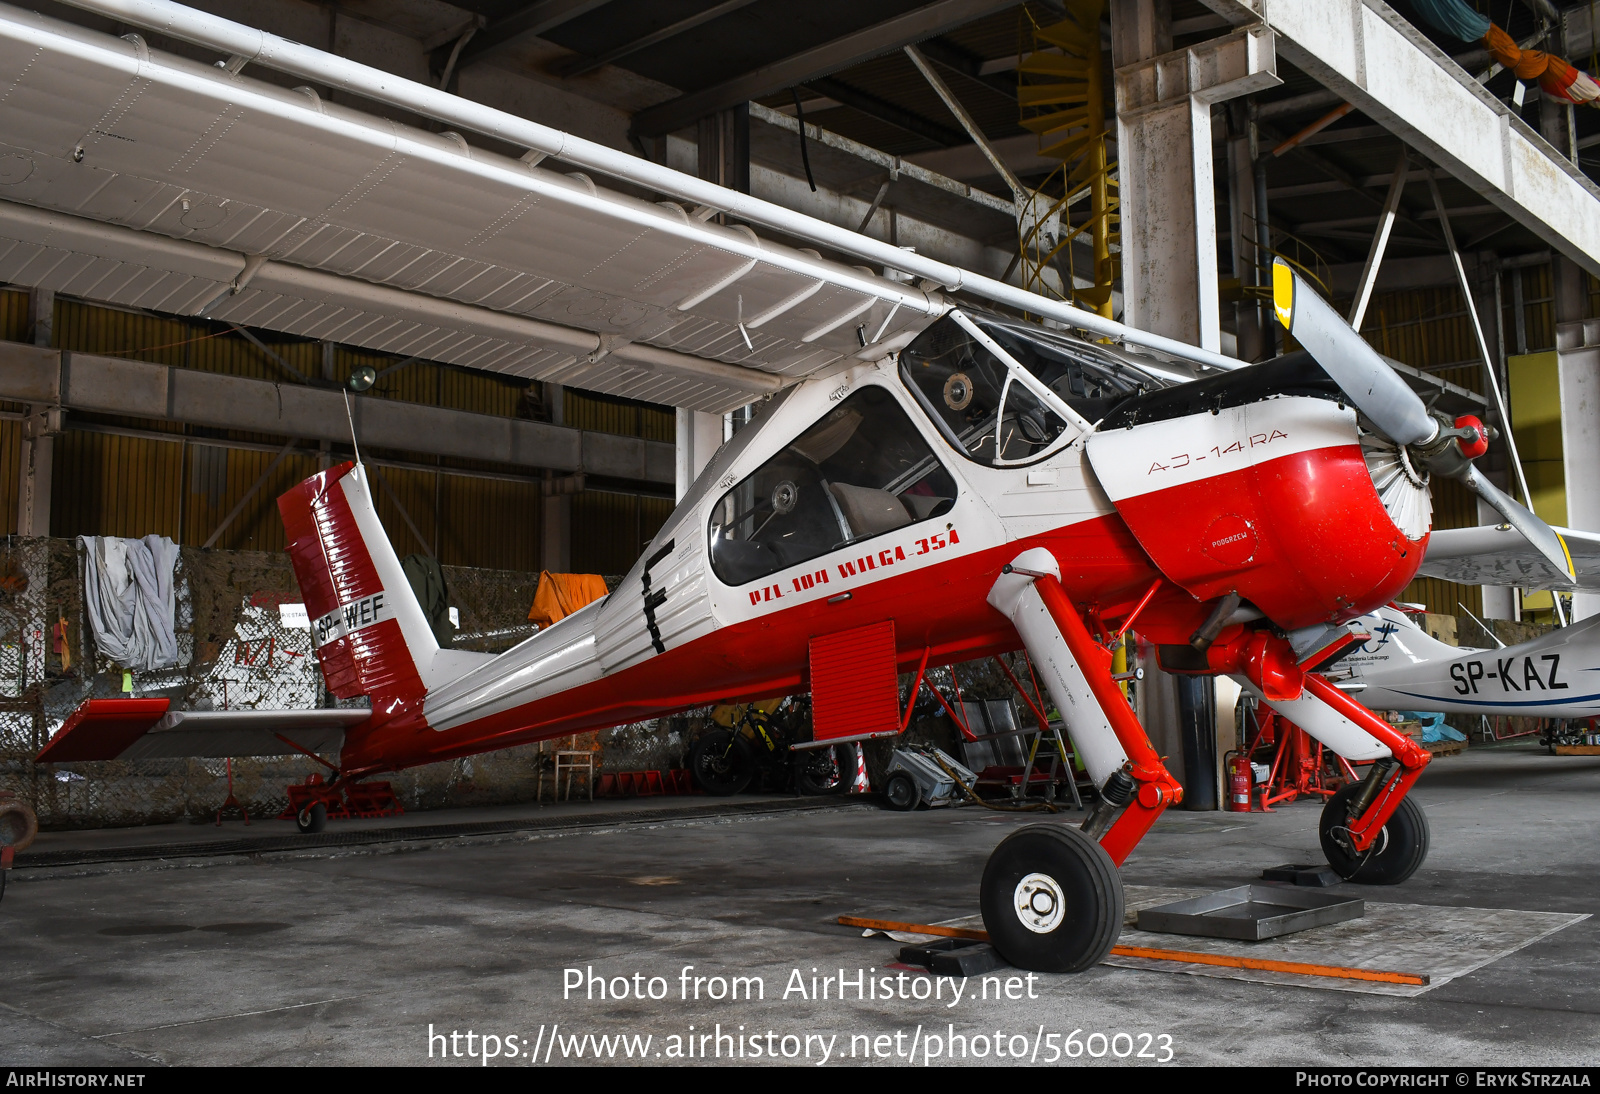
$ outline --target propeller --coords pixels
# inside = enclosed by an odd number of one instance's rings
[[[1430,415],[1422,400],[1371,346],[1281,258],[1275,258],[1273,270],[1274,306],[1279,320],[1378,429],[1397,444],[1405,446],[1433,442],[1440,432],[1440,423]]]
[[[1537,549],[1556,570],[1572,581],[1576,580],[1573,562],[1565,541],[1550,525],[1511,498],[1480,473],[1471,462],[1467,460],[1464,473],[1457,476],[1498,512]]]
[[[1560,536],[1544,521],[1498,488],[1476,469],[1472,461],[1486,450],[1489,431],[1476,417],[1464,416],[1452,422],[1433,414],[1399,374],[1284,260],[1276,257],[1273,268],[1274,307],[1279,321],[1323,368],[1367,419],[1392,441],[1406,448],[1413,464],[1435,474],[1458,479],[1472,489],[1540,552],[1557,572],[1576,580],[1570,554]]]

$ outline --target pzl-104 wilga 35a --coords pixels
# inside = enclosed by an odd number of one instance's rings
[[[706,203],[696,210],[604,196],[595,186],[386,122],[381,147],[357,163],[345,145],[301,163],[300,186],[340,169],[392,204],[376,219],[355,195],[328,203],[316,234],[246,274],[206,308],[243,307],[269,278],[275,292],[320,292],[323,283],[295,268],[367,254],[328,293],[383,266],[360,233],[424,237],[447,230],[496,269],[563,261],[573,284],[606,269],[593,255],[626,256],[622,273],[661,342],[692,326],[724,364],[791,352],[791,378],[713,458],[617,590],[497,657],[439,649],[379,522],[363,467],[346,462],[303,482],[278,502],[330,691],[371,697],[371,710],[183,713],[90,703],[68,722],[39,760],[284,752],[285,745],[339,752],[326,795],[383,772],[723,702],[811,691],[817,745],[899,732],[898,674],[1025,647],[1100,794],[1084,827],[1048,822],[1018,829],[996,848],[981,879],[981,911],[1005,958],[1026,969],[1078,971],[1104,958],[1124,922],[1119,867],[1180,791],[1113,678],[1110,646],[1131,628],[1154,645],[1167,672],[1229,675],[1344,758],[1370,764],[1364,777],[1327,801],[1320,832],[1331,865],[1350,880],[1396,884],[1420,867],[1429,845],[1426,816],[1407,796],[1429,756],[1319,674],[1355,640],[1345,623],[1390,602],[1416,574],[1430,540],[1430,475],[1458,477],[1490,501],[1567,588],[1577,581],[1559,536],[1474,471],[1490,437],[1476,418],[1441,418],[1286,264],[1274,267],[1276,313],[1305,351],[1248,368],[652,166],[649,186]],[[316,142],[335,129],[350,143],[368,139],[343,110],[309,109],[287,92],[127,47],[140,92],[120,108],[141,141],[96,143],[91,158],[158,175],[205,131],[216,104]],[[359,66],[287,43],[250,47],[260,33],[150,0],[168,32],[295,71],[323,63],[339,86],[361,91]],[[407,107],[545,142],[562,158],[625,174],[640,162],[422,88]],[[720,209],[923,277],[916,285],[771,244],[706,219]],[[1143,353],[956,302],[955,288],[1135,347]],[[409,196],[450,185],[449,222],[393,214]],[[590,353],[677,368],[683,355],[621,341]],[[13,41],[47,52],[46,20],[17,14]],[[26,88],[34,54],[0,40],[8,73]],[[62,65],[101,56],[63,30]],[[223,195],[259,184],[254,173],[214,173]],[[106,77],[79,97],[113,102],[117,82]],[[245,141],[250,127],[228,115],[227,141]],[[591,256],[557,254],[582,236]],[[295,198],[282,187],[250,208]],[[56,100],[22,95],[43,116]],[[11,144],[45,138],[6,130]]]

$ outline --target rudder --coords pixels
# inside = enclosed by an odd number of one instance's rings
[[[289,542],[287,546],[311,621],[314,643],[329,691],[341,698],[370,695],[376,718],[394,714],[422,700],[429,671],[440,649],[374,509],[364,469],[348,461],[305,480],[277,499]]]

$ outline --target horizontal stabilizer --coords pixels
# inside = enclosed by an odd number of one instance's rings
[[[1553,528],[1570,556],[1575,579],[1557,571],[1544,554],[1516,529],[1505,525],[1434,530],[1418,576],[1436,577],[1462,584],[1600,592],[1600,534],[1563,528]]]
[[[35,760],[41,763],[87,761],[264,756],[339,750],[347,729],[370,718],[370,710],[360,709],[200,711],[172,711],[168,699],[93,699],[85,701],[67,720]]]

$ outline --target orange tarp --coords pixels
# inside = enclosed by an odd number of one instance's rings
[[[1557,56],[1534,49],[1520,49],[1514,39],[1499,27],[1492,24],[1482,41],[1498,63],[1524,81],[1537,81],[1542,89],[1553,96],[1578,104],[1594,104],[1600,95],[1600,89],[1588,75]]]
[[[548,627],[594,601],[605,597],[608,593],[603,577],[591,574],[554,574],[544,570],[541,575],[528,619],[542,627]]]

